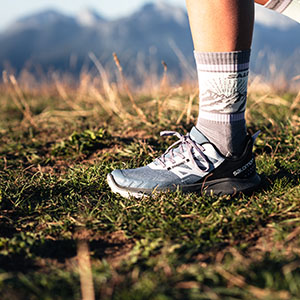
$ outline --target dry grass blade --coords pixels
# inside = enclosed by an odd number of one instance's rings
[[[261,103],[268,104],[282,106],[289,107],[290,105],[290,103],[284,99],[279,97],[275,97],[271,99],[265,98],[259,102],[259,104],[263,104]]]
[[[191,120],[192,107],[194,99],[195,99],[198,93],[194,93],[196,94],[191,94],[189,97],[189,99],[187,107],[187,124],[190,124]]]
[[[104,106],[106,111],[110,110],[119,117],[124,120],[125,119],[132,119],[132,117],[128,112],[124,111],[124,107],[121,102],[117,92],[113,89],[110,83],[106,72],[104,68],[100,62],[97,58],[94,53],[90,52],[89,55],[90,59],[92,60],[96,67],[100,75],[104,91],[109,101],[109,104],[104,103],[105,101],[102,96],[94,87],[93,91],[93,97],[94,95],[95,97],[97,93],[97,98],[100,104]]]
[[[297,108],[298,106],[299,104],[300,106],[300,89],[293,103],[290,108],[290,110],[293,110]]]
[[[138,107],[130,90],[126,80],[123,74],[123,70],[118,57],[116,53],[113,53],[113,57],[116,65],[119,71],[122,82],[126,92],[132,105],[134,109],[141,118],[143,122],[149,126],[152,126],[152,124],[148,121],[146,116],[142,110]]]
[[[182,53],[173,40],[171,40],[170,39],[169,44],[171,48],[174,52],[176,56],[177,56],[182,67],[182,68],[189,77],[189,79],[192,79],[196,77],[196,72],[195,72],[193,67],[191,67],[183,53]]]
[[[227,280],[231,284],[237,286],[241,288],[244,288],[245,284],[245,280],[244,277],[241,276],[236,274],[234,275],[229,272],[226,270],[221,266],[217,266],[216,269],[217,272]]]
[[[57,76],[54,73],[53,76],[52,76],[54,80],[56,88],[60,96],[66,103],[69,107],[76,111],[81,111],[82,109],[79,105],[69,99],[68,95],[63,85],[59,80]]]
[[[249,122],[251,119],[251,112],[254,108],[256,106],[270,96],[269,94],[266,94],[256,99],[249,107],[246,111],[245,114],[246,121]]]
[[[12,84],[13,90],[11,94],[12,99],[14,102],[17,108],[22,112],[24,119],[26,119],[33,127],[37,127],[36,124],[33,119],[33,115],[32,114],[29,106],[25,99],[22,91],[18,84],[18,83],[14,75],[10,75],[8,78],[6,72],[3,72],[3,76],[4,82],[9,84],[9,82]]]
[[[170,108],[170,99],[175,96],[177,95],[175,94],[180,92],[182,88],[180,87],[181,88],[172,89],[165,97],[165,98],[160,101],[158,107],[158,115],[159,119],[161,119],[164,112],[166,112],[167,109]],[[183,105],[181,105],[179,110],[182,111],[183,109]],[[176,105],[175,109],[178,109],[178,105]],[[165,105],[166,102],[169,105]]]
[[[109,116],[112,116],[115,112],[110,103],[107,103],[103,97],[97,90],[93,85],[90,89],[91,96],[95,99]],[[119,116],[118,113],[117,116]]]
[[[176,122],[176,125],[180,124],[180,123],[182,120],[187,111],[187,108],[185,108],[181,113],[179,117]]]
[[[167,75],[167,65],[165,61],[162,61],[161,63],[164,69],[163,75],[160,83],[160,90],[164,90],[167,86],[167,78],[168,80]]]
[[[192,289],[199,288],[199,283],[195,281],[186,281],[184,282],[180,282],[176,284],[176,288],[181,289]]]
[[[94,288],[93,281],[91,265],[90,257],[89,248],[87,241],[83,240],[78,240],[77,245],[77,257],[79,270],[80,280],[81,290],[82,296],[82,300],[95,300]]]
[[[160,62],[162,63],[164,70],[164,72],[161,80],[160,83],[159,91],[162,92],[166,90],[167,90],[168,85],[167,80],[167,65],[164,61]],[[162,105],[164,102],[164,100],[162,100],[160,95],[159,94],[156,100],[154,100],[154,101],[157,106],[158,112],[157,111],[158,117],[158,119],[161,119],[162,115]]]
[[[176,122],[177,125],[181,122],[185,114],[186,114],[187,120],[187,124],[190,124],[191,120],[192,109],[193,101],[195,98],[197,94],[197,92],[189,96],[189,99],[185,107],[182,111],[182,112]]]
[[[274,291],[267,289],[263,289],[253,286],[249,286],[248,290],[256,299],[277,299],[286,300],[290,299],[291,295],[286,291]]]

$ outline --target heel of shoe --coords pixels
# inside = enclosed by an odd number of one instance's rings
[[[246,179],[229,178],[225,178],[217,180],[210,181],[203,184],[203,191],[207,193],[212,193],[216,195],[234,195],[240,193],[248,193],[253,191],[258,188],[261,182],[261,177],[257,174],[256,174],[251,177]]]

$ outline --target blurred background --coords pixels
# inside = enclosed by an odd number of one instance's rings
[[[150,76],[161,76],[164,70],[163,60],[167,66],[169,78],[173,82],[196,79],[193,55],[193,48],[184,1],[180,0],[157,1],[145,0],[133,0],[129,1],[119,0],[100,1],[94,0],[26,0],[16,0],[2,2],[0,14],[0,72],[6,71],[19,77],[29,73],[38,80],[44,80],[52,76],[53,72],[57,74],[67,74],[74,79],[79,78],[82,72],[96,73],[99,67],[109,71],[109,76],[114,77],[116,73],[116,67],[111,53],[116,52],[119,58],[125,74],[137,84],[144,82]],[[256,21],[252,51],[251,71],[254,76],[258,75],[267,80],[285,80],[290,81],[300,74],[300,25],[283,16],[260,7],[256,7]]]

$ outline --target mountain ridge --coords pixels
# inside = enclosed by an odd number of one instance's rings
[[[35,65],[39,65],[46,72],[49,68],[65,72],[79,73],[83,64],[92,65],[87,53],[93,52],[99,59],[103,65],[111,69],[113,65],[112,52],[117,52],[124,65],[125,72],[135,78],[143,75],[141,70],[137,71],[137,63],[144,63],[143,70],[151,69],[159,73],[163,71],[159,64],[162,60],[166,62],[171,73],[179,80],[187,75],[179,64],[191,65],[194,69],[193,46],[187,16],[183,8],[162,3],[148,3],[138,10],[127,16],[113,20],[106,19],[91,9],[87,10],[76,16],[68,16],[54,10],[44,11],[18,20],[7,30],[0,35],[0,42],[2,46],[0,50],[0,71],[7,69],[17,73],[25,67],[33,70]],[[252,53],[251,68],[253,72],[268,76],[268,65],[275,63],[276,67],[290,77],[300,74],[300,64],[297,54],[300,49],[300,40],[294,37],[300,37],[300,26],[288,21],[283,21],[284,26],[280,28],[272,26],[265,26],[260,22],[256,22]],[[70,56],[78,58],[76,67],[70,67]],[[178,56],[184,57],[185,62],[181,61]]]

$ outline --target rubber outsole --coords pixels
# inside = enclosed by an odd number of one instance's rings
[[[133,197],[137,198],[141,198],[144,196],[149,196],[155,193],[170,191],[174,191],[178,188],[186,193],[190,192],[194,192],[218,195],[235,195],[239,193],[247,193],[251,192],[255,190],[260,186],[261,180],[258,174],[256,174],[251,177],[247,179],[227,178],[203,182],[201,183],[182,186],[175,186],[170,188],[150,190],[144,189],[125,188],[118,185],[111,174],[107,174],[107,180],[109,185],[111,189],[114,193],[118,193],[122,196],[126,198]]]
[[[220,195],[234,195],[240,193],[247,193],[251,192],[255,190],[260,186],[261,180],[260,176],[256,173],[255,175],[247,179],[243,179],[227,178],[210,181],[204,184],[204,188],[206,192],[212,192],[213,194]]]

